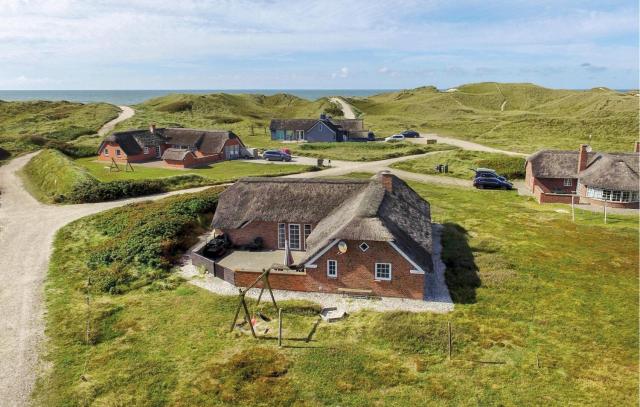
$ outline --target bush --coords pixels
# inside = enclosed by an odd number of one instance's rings
[[[191,111],[192,107],[192,103],[185,101],[176,101],[159,106],[157,109],[159,111],[171,113],[176,113],[186,111]]]
[[[49,139],[64,141],[69,141],[74,140],[81,136],[86,135],[93,134],[96,132],[93,130],[85,127],[75,126],[70,127],[48,133],[44,134],[45,137]]]
[[[152,180],[122,180],[106,182],[100,182],[94,179],[86,181],[76,184],[66,200],[75,203],[82,203],[101,202],[142,196],[156,194],[175,189],[207,185],[209,181],[203,177],[193,174],[184,175]]]
[[[95,222],[96,228],[110,238],[90,251],[87,263],[92,272],[92,283],[98,290],[116,294],[122,292],[130,285],[145,285],[166,277],[175,255],[186,249],[190,241],[189,232],[200,226],[202,215],[215,211],[219,190],[214,189],[195,194],[189,194],[168,198],[162,201],[135,204],[109,211],[99,215]]]

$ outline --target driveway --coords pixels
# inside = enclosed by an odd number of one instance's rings
[[[55,206],[43,204],[37,201],[25,190],[21,180],[16,174],[37,152],[14,159],[0,168],[0,247],[2,251],[0,258],[0,316],[0,400],[0,406],[20,406],[28,404],[31,391],[41,366],[38,353],[44,337],[43,306],[43,283],[47,272],[55,231],[76,219],[130,203],[152,199],[158,199],[171,195],[199,191],[207,188],[198,188],[146,197],[91,204]]]

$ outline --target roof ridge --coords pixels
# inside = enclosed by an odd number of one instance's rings
[[[254,182],[287,183],[315,183],[338,184],[367,184],[372,182],[375,180],[352,178],[329,179],[325,178],[296,178],[274,177],[245,177],[238,180],[237,182]]]

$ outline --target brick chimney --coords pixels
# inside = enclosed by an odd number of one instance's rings
[[[588,145],[584,144],[583,143],[580,147],[578,159],[578,173],[586,169],[588,162],[588,150],[587,152]]]
[[[384,188],[389,192],[393,192],[393,176],[390,171],[383,171],[379,173],[380,181]]]
[[[635,144],[634,152],[636,153],[640,153],[640,141],[636,141]]]
[[[156,128],[156,124],[153,123],[149,125],[149,130],[151,134],[155,134]]]

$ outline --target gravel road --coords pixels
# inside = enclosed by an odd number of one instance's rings
[[[340,105],[342,109],[343,113],[343,117],[346,119],[355,119],[356,117],[355,113],[353,110],[351,105],[350,105],[345,101],[341,98],[337,97],[330,98],[331,103],[332,102]]]

